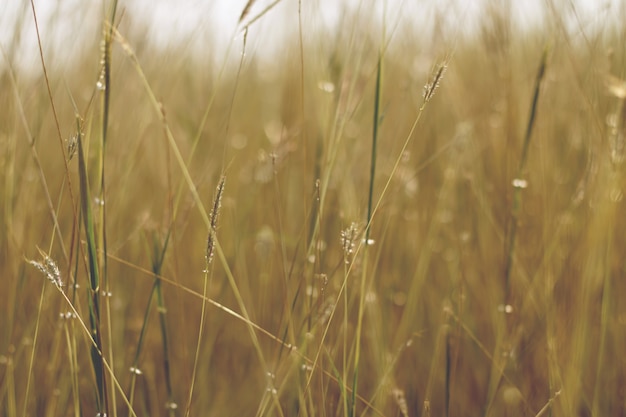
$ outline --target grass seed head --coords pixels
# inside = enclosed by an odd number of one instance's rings
[[[426,103],[430,101],[434,95],[435,92],[439,86],[441,79],[442,79],[447,67],[447,63],[442,63],[438,66],[437,70],[432,78],[432,80],[425,85],[423,93],[424,103]]]
[[[40,253],[43,259],[40,261],[29,260],[28,262],[35,267],[46,276],[46,278],[54,284],[59,288],[63,287],[60,271],[55,261],[42,251],[40,249]]]
[[[219,214],[221,206],[221,202],[224,188],[225,184],[225,178],[226,177],[222,176],[218,185],[216,189],[215,197],[213,202],[213,206],[209,217],[210,223],[210,229],[208,234],[206,252],[205,256],[207,265],[211,263],[214,254],[215,246],[215,234],[217,229]]]
[[[351,257],[354,253],[356,246],[356,242],[358,242],[358,237],[360,233],[360,227],[356,222],[352,222],[350,226],[341,232],[341,239],[342,247],[344,254],[345,263],[349,263]]]

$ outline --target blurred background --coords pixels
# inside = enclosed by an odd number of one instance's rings
[[[384,13],[390,32],[411,33],[425,41],[434,36],[442,36],[450,39],[474,35],[494,11],[508,15],[515,31],[530,31],[539,26],[550,25],[555,14],[570,30],[589,34],[610,25],[620,25],[626,3],[620,0],[533,0],[520,1],[500,0],[389,0],[385,1],[333,0],[302,0],[303,23],[306,37],[316,37],[315,33],[335,32],[346,15],[367,15],[371,23],[367,29],[376,34]],[[151,46],[159,49],[176,48],[179,52],[193,54],[197,52],[210,54],[222,61],[231,42],[241,40],[241,28],[275,1],[261,0],[253,3],[243,24],[237,24],[247,0],[181,0],[174,3],[167,0],[131,0],[119,2],[121,24],[138,36],[142,35]],[[45,53],[69,63],[82,55],[84,48],[100,36],[102,19],[105,14],[104,2],[73,0],[34,0]],[[11,0],[0,3],[0,45],[10,53],[14,64],[25,70],[38,70],[38,53],[30,2],[25,0]],[[251,28],[249,50],[270,60],[298,31],[298,1],[285,0],[280,2]],[[377,11],[378,17],[371,16],[372,9]],[[4,62],[6,56],[0,56],[0,63]]]

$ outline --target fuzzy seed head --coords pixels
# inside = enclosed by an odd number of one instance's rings
[[[225,177],[223,176],[217,186],[214,200],[212,209],[209,217],[210,225],[210,229],[208,234],[206,251],[205,255],[207,267],[211,262],[214,255],[215,247],[215,234],[217,229],[222,197],[225,184]]]
[[[46,276],[46,278],[54,284],[59,288],[63,287],[60,271],[55,261],[47,255],[41,251],[42,256],[42,260],[40,261],[29,260],[28,262],[36,268]]]
[[[354,253],[360,232],[360,228],[357,223],[353,222],[350,226],[341,232],[341,239],[342,247],[344,254],[345,263],[349,263],[351,257]]]
[[[423,95],[424,103],[426,103],[430,101],[434,95],[435,92],[439,86],[441,80],[446,70],[447,66],[445,63],[439,65],[430,82],[427,83],[424,87]]]

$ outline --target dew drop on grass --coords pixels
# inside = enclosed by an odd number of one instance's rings
[[[513,312],[513,308],[511,305],[507,304],[508,305],[502,305],[502,304],[498,306],[498,312],[502,312],[507,314],[511,314]]]
[[[76,316],[73,312],[69,311],[64,313],[62,311],[59,315],[61,320],[69,320],[75,318],[76,318]]]
[[[165,405],[166,409],[171,410],[176,410],[178,407],[177,403],[173,402],[167,402]]]
[[[528,183],[527,180],[523,179],[515,178],[517,179],[513,179],[512,183],[513,187],[521,189],[524,189],[528,187]]]

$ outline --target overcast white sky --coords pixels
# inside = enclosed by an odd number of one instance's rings
[[[574,25],[583,26],[586,31],[626,16],[626,0],[302,0],[304,26],[326,31],[336,30],[342,11],[346,9],[355,10],[359,13],[372,15],[371,10],[381,10],[386,3],[388,26],[409,25],[419,31],[431,24],[436,15],[445,16],[446,24],[454,30],[470,30],[484,17],[482,5],[510,4],[513,16],[520,27],[538,24],[550,4],[558,4]],[[237,35],[237,21],[248,0],[119,0],[119,13],[126,13],[126,22],[147,35],[155,45],[173,45],[181,39],[200,45],[212,42],[223,48]],[[78,0],[34,0],[46,54],[63,52],[67,56],[80,54],[81,40],[98,37],[101,26],[101,20],[110,1]],[[0,0],[0,65],[6,65],[4,53],[9,54],[14,65],[29,67],[37,64],[37,48],[30,0]],[[280,47],[281,42],[297,27],[297,0],[284,0],[253,27],[251,46],[258,52],[261,48],[271,50]],[[274,0],[257,0],[248,15],[255,16]]]

